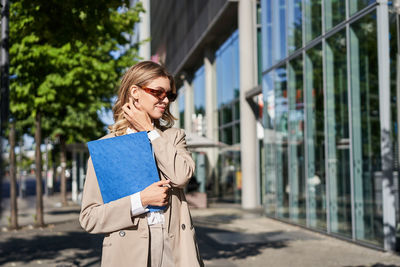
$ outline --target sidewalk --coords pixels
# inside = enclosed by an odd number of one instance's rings
[[[400,266],[400,256],[370,249],[270,219],[263,216],[262,211],[254,212],[244,211],[237,205],[215,204],[207,209],[196,209],[191,211],[194,220],[199,247],[206,266],[212,267],[243,266],[249,267],[254,266],[355,266],[384,266],[388,267]],[[45,221],[50,226],[40,229],[25,227],[18,231],[1,231],[0,236],[0,266],[54,266],[58,267],[81,266],[100,266],[101,244],[102,236],[86,234],[81,228],[78,222],[79,206],[59,207],[57,203],[59,198],[55,196],[45,200]],[[23,216],[20,220],[21,225],[33,223],[34,208],[29,201],[26,209],[20,209]],[[9,216],[6,211],[3,216]]]

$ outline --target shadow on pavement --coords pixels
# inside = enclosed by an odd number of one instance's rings
[[[237,236],[237,232],[223,230],[199,226],[196,226],[196,235],[201,256],[205,260],[224,259],[229,258],[242,259],[260,254],[263,249],[268,248],[272,248],[276,249],[285,248],[288,240],[283,239],[279,240],[276,239],[272,241],[266,239],[262,240],[256,240],[256,242],[250,242],[254,234],[250,235],[250,238],[246,240],[236,240],[235,237],[229,239],[229,236]],[[280,233],[271,232],[270,235],[272,236]]]
[[[400,265],[395,265],[391,264],[387,265],[386,264],[376,263],[376,264],[365,266],[365,265],[349,266],[343,266],[346,267],[400,267]]]
[[[80,263],[89,259],[95,260],[95,264],[100,262],[101,248],[103,236],[101,235],[92,235],[81,232],[73,231],[71,232],[52,232],[45,235],[36,235],[29,237],[22,236],[20,237],[10,237],[4,241],[0,242],[0,265],[10,262],[15,262],[15,261],[28,263],[37,260],[51,260],[56,263],[64,263],[73,264],[73,266],[91,266],[94,262],[87,263],[83,265]]]

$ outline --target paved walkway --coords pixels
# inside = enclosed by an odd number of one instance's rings
[[[341,266],[352,267],[371,266],[400,267],[400,256],[393,254],[370,249],[270,219],[263,216],[258,212],[250,212],[241,210],[239,206],[218,204],[206,209],[192,210],[200,251],[207,267],[240,266]],[[10,215],[6,210],[0,224],[2,228],[0,235],[0,266],[52,266],[61,267],[84,266],[100,266],[101,245],[102,235],[89,235],[81,229],[77,220],[79,212],[79,206],[60,207],[57,196],[45,199],[45,221],[49,225],[42,229],[36,229],[29,226],[33,221],[34,208],[30,199],[20,205],[20,223],[24,227],[17,231],[5,231],[6,219],[3,218]]]

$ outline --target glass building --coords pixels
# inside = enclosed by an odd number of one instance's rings
[[[395,236],[399,231],[399,196],[398,192],[399,146],[398,140],[400,79],[399,56],[399,17],[391,1],[382,4],[369,0],[262,0],[261,4],[262,10],[262,84],[264,104],[263,118],[264,134],[264,171],[263,202],[267,216],[283,220],[371,246],[393,249]]]
[[[151,0],[151,58],[163,63],[174,74],[180,95],[174,109],[180,120],[178,124],[188,135],[204,137],[224,146],[193,149],[193,156],[197,163],[199,191],[214,201],[241,203],[244,209],[263,207],[267,216],[376,248],[395,250],[400,235],[399,188],[398,179],[400,142],[398,127],[400,123],[400,86],[399,25],[400,1],[346,0],[192,0],[190,6],[186,0],[163,1]]]

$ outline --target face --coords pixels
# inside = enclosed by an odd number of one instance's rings
[[[162,99],[159,98],[150,93],[149,93],[137,86],[132,86],[131,91],[132,96],[136,101],[136,106],[140,109],[148,113],[151,119],[156,120],[161,118],[165,111],[169,102],[168,98],[166,96]],[[164,77],[160,77],[153,80],[145,86],[150,89],[159,90],[164,90],[166,93],[171,91],[169,78]]]

